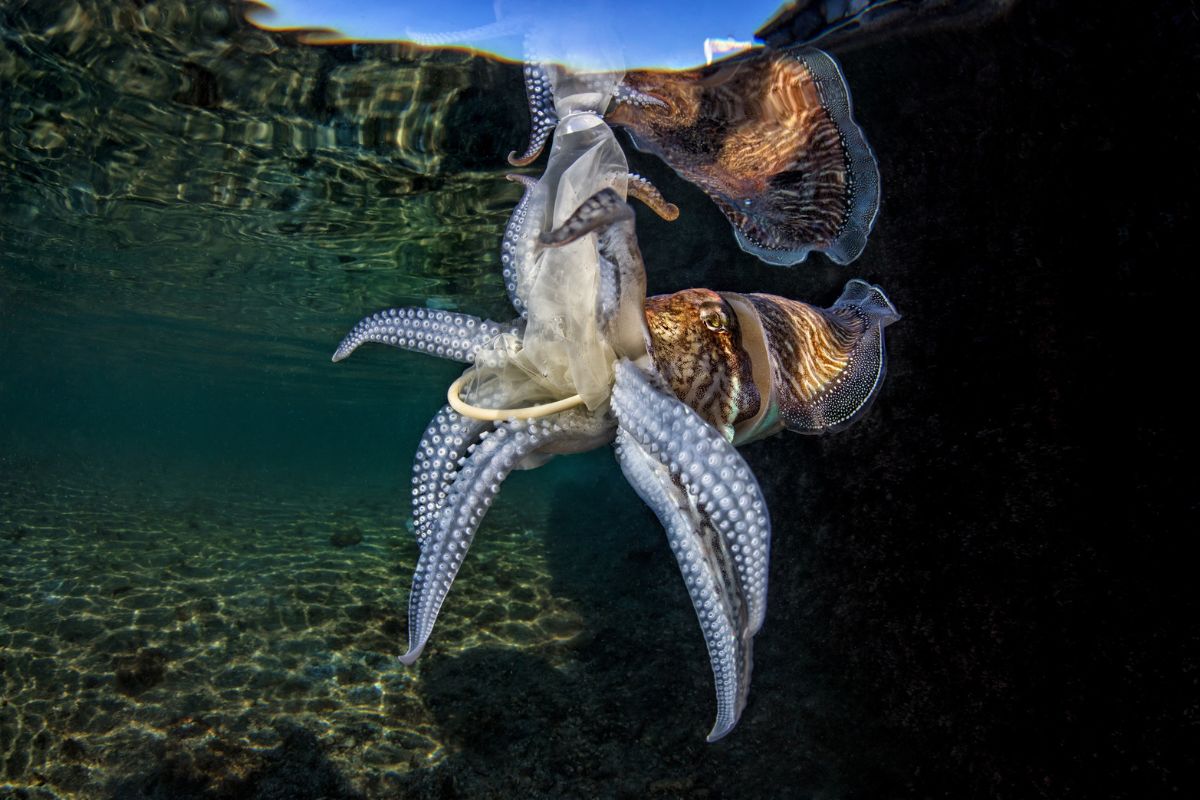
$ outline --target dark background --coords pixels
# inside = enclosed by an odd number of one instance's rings
[[[883,286],[905,318],[887,331],[891,373],[871,415],[847,432],[818,440],[779,437],[745,449],[765,489],[775,522],[768,622],[758,640],[755,682],[746,719],[766,713],[791,732],[755,745],[776,755],[779,781],[760,774],[762,796],[784,783],[795,744],[819,740],[844,784],[834,797],[1154,797],[1183,795],[1195,772],[1197,603],[1189,541],[1196,529],[1189,391],[1185,388],[1193,254],[1183,244],[1195,226],[1197,10],[1193,3],[1138,8],[1019,2],[1007,16],[983,28],[900,37],[840,54],[860,121],[879,159],[884,195],[877,226],[864,256],[839,276],[862,275]],[[787,278],[764,268],[740,282],[802,297],[820,296],[810,279],[839,285],[836,269]],[[808,680],[790,681],[768,665],[792,662],[821,677],[818,701]],[[646,214],[639,227],[649,265],[660,259]],[[705,286],[744,278],[714,269]]]
[[[816,724],[839,748],[854,796],[1171,797],[1193,778],[1197,714],[1195,589],[1187,542],[1196,528],[1186,391],[1169,388],[1185,367],[1189,255],[1182,241],[1194,228],[1196,147],[1196,7],[1178,4],[1117,11],[1063,3],[1021,3],[1006,18],[978,32],[952,31],[890,42],[848,54],[844,61],[862,122],[880,159],[885,198],[867,262],[906,318],[889,331],[892,373],[873,415],[846,435],[800,445],[821,477],[801,497],[767,478],[774,518],[808,517],[811,525],[774,540],[771,618],[800,624],[785,638],[773,625],[761,642],[762,659],[802,644],[843,703]],[[749,457],[765,477],[795,442],[770,441]],[[757,703],[788,703],[770,688],[755,684]]]

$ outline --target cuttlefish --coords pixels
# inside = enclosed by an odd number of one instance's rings
[[[595,308],[597,326],[614,346],[611,393],[592,409],[576,397],[523,405],[541,389],[476,379],[491,369],[511,370],[511,353],[519,352],[529,316],[501,324],[450,311],[414,308],[384,310],[358,322],[332,357],[339,362],[364,343],[375,342],[474,364],[451,388],[448,404],[435,415],[420,442],[413,467],[413,519],[420,550],[409,601],[409,650],[400,660],[412,664],[425,647],[440,609],[486,511],[511,469],[540,465],[551,456],[587,450],[612,442],[624,476],[661,521],[697,614],[709,652],[717,698],[717,715],[707,740],[716,741],[734,728],[746,704],[752,665],[752,641],[765,619],[771,525],[762,490],[735,446],[786,429],[810,434],[840,429],[863,415],[878,391],[885,372],[884,328],[900,317],[880,288],[853,279],[840,298],[827,309],[772,295],[720,293],[701,288],[646,298],[644,269],[635,237],[632,208],[610,187],[587,199],[563,225],[538,235],[543,247],[558,248],[595,236],[601,274]]]
[[[510,471],[612,443],[624,476],[663,524],[702,629],[714,677],[718,711],[708,741],[720,739],[736,725],[746,704],[752,668],[752,644],[766,616],[771,523],[761,488],[736,446],[786,429],[811,435],[838,430],[862,416],[878,392],[885,370],[884,328],[900,317],[880,288],[855,278],[828,309],[773,295],[692,289],[647,298],[647,277],[627,196],[640,198],[668,218],[678,212],[648,182],[634,175],[601,112],[612,106],[643,143],[677,154],[674,166],[738,212],[728,211],[743,243],[777,255],[818,249],[849,261],[870,225],[858,205],[875,205],[857,172],[856,151],[827,124],[838,119],[827,56],[781,54],[674,81],[603,74],[575,74],[548,64],[526,68],[527,89],[542,110],[529,152],[509,160],[532,162],[552,132],[554,141],[542,178],[513,177],[525,187],[503,236],[500,262],[516,319],[498,323],[456,312],[418,308],[389,309],[362,319],[346,336],[332,358],[338,362],[369,341],[470,363],[427,428],[413,462],[413,523],[420,551],[409,596],[407,665],[418,659],[484,515]],[[779,139],[778,153],[751,156],[745,149],[756,140]]]
[[[707,66],[681,71],[631,71],[623,74],[604,119],[627,129],[636,147],[660,157],[681,176],[706,192],[729,218],[740,246],[768,263],[787,265],[804,261],[811,251],[822,252],[837,264],[848,264],[862,253],[880,205],[880,180],[875,158],[853,115],[850,94],[840,67],[827,53],[813,48],[759,48]],[[509,155],[514,166],[533,163],[557,122],[549,78],[543,65],[529,64],[524,68],[532,127],[529,146],[522,155]]]

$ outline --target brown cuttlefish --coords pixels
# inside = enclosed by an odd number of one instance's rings
[[[633,209],[610,186],[590,197],[560,226],[532,226],[543,248],[565,248],[595,234],[595,246],[581,248],[598,270],[594,301],[584,305],[611,349],[611,391],[596,407],[588,407],[580,394],[528,404],[526,389],[539,375],[522,369],[499,372],[517,381],[473,384],[473,377],[508,368],[546,316],[563,317],[568,309],[527,290],[528,278],[513,279],[514,307],[529,313],[502,324],[451,311],[421,308],[388,309],[364,318],[345,337],[332,358],[338,362],[369,341],[473,364],[448,390],[447,402],[426,428],[413,465],[413,520],[419,551],[409,602],[409,650],[400,661],[413,664],[427,645],[440,610],[483,517],[505,478],[515,469],[539,466],[551,457],[593,449],[611,442],[625,478],[660,520],[678,562],[708,648],[718,709],[708,741],[716,741],[734,729],[746,705],[753,663],[753,641],[766,615],[771,524],[762,490],[735,446],[783,430],[815,434],[838,429],[861,417],[878,391],[885,372],[884,329],[900,317],[880,288],[852,279],[830,309],[775,296],[688,289],[671,295],[647,297],[645,269],[635,235]],[[514,214],[531,220],[528,206]]]
[[[786,265],[803,262],[811,251],[822,252],[837,264],[849,264],[862,253],[880,203],[880,179],[874,155],[854,117],[848,87],[838,64],[824,51],[804,47],[787,49],[759,48],[707,66],[681,71],[630,71],[623,76],[605,116],[607,122],[626,128],[637,148],[660,157],[682,177],[708,193],[731,222],[740,246],[768,263]],[[550,89],[552,69],[541,65],[526,65],[526,83],[533,123],[530,145],[523,156],[510,155],[510,163],[526,165],[536,159],[557,121]]]
[[[838,301],[828,309],[769,294],[743,294],[696,289],[646,298],[645,309],[648,331],[648,349],[658,374],[672,392],[729,440],[739,446],[785,429],[808,434],[831,432],[847,427],[866,411],[882,383],[884,369],[883,328],[900,318],[880,289],[857,279],[850,281]]]

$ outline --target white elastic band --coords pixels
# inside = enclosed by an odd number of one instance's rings
[[[447,395],[448,402],[455,411],[464,416],[483,421],[496,421],[510,419],[529,419],[538,418],[569,409],[582,404],[584,399],[578,394],[553,402],[520,408],[502,409],[490,409],[471,405],[463,401],[460,396],[460,389],[469,376],[469,372],[457,378],[450,386]]]

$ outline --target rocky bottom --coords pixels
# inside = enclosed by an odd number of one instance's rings
[[[11,471],[0,490],[0,690],[0,797],[246,797],[505,796],[712,794],[698,767],[712,751],[703,742],[714,706],[706,653],[674,564],[654,520],[604,462],[599,475],[579,480],[547,466],[555,504],[527,478],[490,513],[441,614],[431,645],[416,665],[407,669],[395,659],[406,643],[405,603],[416,547],[404,524],[401,492],[349,494],[334,489],[266,492],[240,484],[216,488],[116,485],[111,472],[64,480],[31,470]]]

